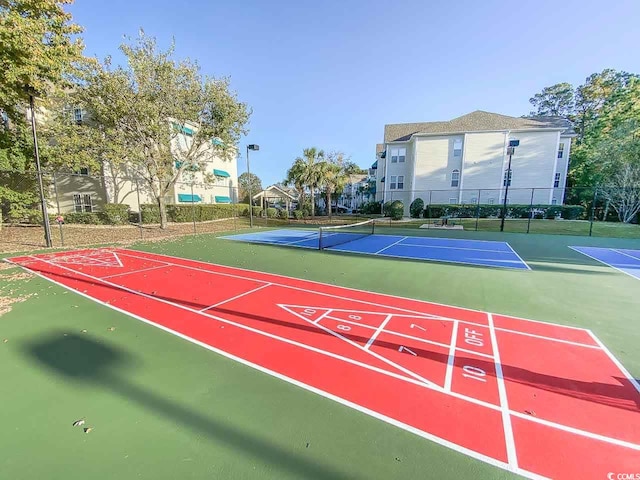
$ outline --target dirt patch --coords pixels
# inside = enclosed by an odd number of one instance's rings
[[[2,275],[0,279],[3,283],[2,287],[0,287],[0,316],[1,316],[9,312],[15,304],[26,300],[33,295],[32,294],[24,295],[16,295],[16,289],[10,284],[17,281],[28,281],[35,277],[30,273],[22,271],[18,271],[12,274]],[[7,268],[15,268],[15,266],[8,264],[1,264],[0,270],[6,270]]]

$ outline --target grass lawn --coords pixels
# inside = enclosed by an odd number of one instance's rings
[[[7,265],[0,270],[0,312],[0,367],[2,410],[0,479],[64,478],[69,479],[292,479],[313,478],[330,479],[513,478],[510,474],[199,347],[35,277],[22,274],[21,270]],[[640,294],[640,282],[567,248],[570,244],[640,249],[636,225],[594,224],[601,237],[570,236],[583,231],[585,222],[533,220],[532,231],[563,228],[566,235],[498,233],[496,220],[481,220],[478,232],[468,230],[475,220],[464,220],[465,230],[423,230],[415,224],[386,226],[380,233],[507,241],[532,268],[529,272],[381,258],[225,241],[209,233],[135,245],[137,249],[279,274],[372,291],[592,329],[634,376],[640,378]],[[70,424],[83,417],[93,429],[89,434]],[[526,221],[508,221],[508,230],[526,228]],[[604,238],[607,228],[617,228],[616,235],[630,238]]]

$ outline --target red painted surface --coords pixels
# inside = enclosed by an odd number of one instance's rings
[[[606,478],[606,472],[640,472],[640,392],[587,331],[493,314],[494,328],[487,313],[360,291],[257,272],[116,248],[116,255],[107,250],[89,250],[11,259],[16,263],[72,289],[249,364],[311,388],[430,439],[524,475],[534,473],[555,478]],[[500,355],[504,381],[497,373],[495,354]],[[579,343],[575,346],[555,339]]]

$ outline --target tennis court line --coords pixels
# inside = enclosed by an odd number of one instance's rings
[[[438,249],[460,250],[471,251],[488,252],[499,253],[505,253],[507,254],[512,253],[507,250],[482,249],[466,247],[459,247],[436,245],[425,245],[406,243],[402,243],[401,246],[408,246],[415,247],[433,249],[431,248]],[[404,237],[407,238],[414,238],[412,237]]]
[[[576,246],[578,247],[570,246],[567,248],[569,248],[596,261],[600,263],[616,270],[619,272],[631,277],[637,280],[640,280],[640,277],[638,277],[629,272],[627,272],[616,266],[594,256],[580,250],[578,248],[601,248],[605,250],[613,251],[614,250],[604,247],[584,247]],[[634,266],[636,265],[631,265]]]
[[[504,242],[511,250],[514,254],[525,266],[528,270],[532,270],[531,268],[522,258],[511,246],[508,242]]]
[[[99,278],[111,278],[130,274],[135,273],[141,273],[147,271],[153,270],[166,267],[170,267],[172,265],[166,264],[164,265],[160,265],[152,267],[126,272],[110,275],[105,276]]]
[[[409,237],[405,237],[407,236],[403,237],[399,240],[373,253],[373,255],[377,255],[393,246],[398,244]]]
[[[451,391],[451,387],[453,375],[455,352],[456,350],[457,334],[459,322],[454,322],[452,332],[447,363],[447,367],[446,371],[444,387],[446,391]]]
[[[505,383],[503,374],[495,328],[492,313],[487,314],[488,319],[490,336],[493,349],[495,369],[502,414],[504,433],[507,452],[508,463],[513,469],[518,469],[518,462],[512,425],[510,416],[510,412]]]
[[[615,249],[611,248],[610,250],[628,257],[634,259],[637,263],[638,261],[637,265],[640,266],[640,258],[634,256],[626,253],[618,249]]]
[[[30,255],[26,257],[38,262],[42,262],[103,283],[127,291],[132,294],[153,300],[225,323],[268,337],[341,360],[408,382],[421,387],[431,389],[499,412],[502,408],[476,398],[460,394],[454,391],[446,392],[437,385],[429,385],[422,382],[345,357],[314,347],[250,327],[236,322],[195,310],[189,307],[133,290],[127,287],[107,281],[104,281],[97,277]],[[233,359],[237,357],[168,328],[109,304],[37,272],[31,272],[38,276],[57,284],[66,289],[79,294],[89,299],[130,316],[141,320],[194,343]],[[640,450],[640,445],[597,434],[545,420],[543,424],[562,430],[570,428],[571,433],[603,441],[609,443],[619,445],[624,441],[625,446]],[[257,369],[269,374],[269,369],[258,366]],[[521,418],[532,421],[536,421],[533,417],[527,416]],[[290,378],[276,373],[277,378],[285,379]],[[247,365],[253,365],[250,361],[238,360]],[[7,259],[3,259],[9,263],[23,267]],[[513,415],[520,416],[519,412],[509,411]],[[519,472],[528,472],[517,467]],[[544,478],[537,475],[535,478]],[[512,466],[507,468],[512,471]]]
[[[467,307],[447,304],[438,302],[423,300],[419,300],[399,295],[393,295],[382,292],[372,292],[357,288],[333,285],[313,280],[301,279],[281,274],[273,273],[267,273],[240,267],[224,265],[187,258],[181,258],[164,254],[116,247],[116,250],[127,252],[126,255],[135,257],[135,254],[143,254],[168,258],[174,260],[178,259],[199,264],[205,265],[209,267],[217,267],[230,269],[275,277],[328,287],[367,294],[374,294],[378,296],[386,297],[394,299],[398,299],[430,305],[463,310],[471,312],[486,314],[490,312]],[[589,332],[591,330],[585,328],[568,325],[563,325],[545,321],[521,317],[513,315],[507,315],[514,319],[567,329]],[[407,312],[415,313],[418,315],[426,315],[409,309],[397,307],[392,308]],[[377,306],[385,306],[368,301],[354,300],[360,303],[366,303]],[[223,275],[234,276],[238,278],[247,278],[221,272],[214,272]],[[324,295],[329,295],[322,292],[312,292]],[[149,260],[149,257],[136,257]],[[273,281],[274,285],[281,285]],[[172,264],[179,265],[171,262],[166,262]],[[199,270],[208,271],[203,269],[197,268]],[[440,317],[446,320],[447,317]],[[483,240],[473,240],[476,241],[485,241]]]
[[[271,282],[274,285],[289,289],[302,291],[322,296],[347,300],[352,302],[371,305],[399,311],[404,313],[393,315],[398,316],[404,315],[414,317],[430,318],[453,321],[458,321],[461,319],[441,316],[433,317],[429,317],[425,314],[417,311],[398,307],[390,307],[387,305],[364,300],[355,300],[350,298],[312,290],[305,288]],[[494,327],[498,330],[541,338],[543,339],[562,342],[592,348],[599,348],[596,346],[549,337],[498,327]],[[234,274],[222,272],[215,272],[201,268],[167,262],[171,265],[208,273],[246,280],[252,278]],[[546,325],[583,331],[589,331],[581,328],[561,325],[516,317],[510,317],[515,319],[539,323]],[[451,308],[452,306],[443,304],[418,300],[419,302]],[[473,324],[479,326],[487,327],[487,325],[476,322],[472,320],[465,320],[465,323]],[[338,287],[345,290],[351,290],[370,294],[371,292],[345,287]],[[123,255],[146,260],[154,260],[147,257],[141,257],[125,253]],[[489,313],[477,310],[469,309],[462,307],[453,307],[478,313]],[[294,280],[300,280],[276,274],[266,274],[282,278],[286,278]],[[201,263],[210,266],[216,266],[216,264],[210,264],[195,260],[187,260],[197,263]],[[327,286],[332,286],[319,282],[304,280],[306,282]],[[257,273],[246,269],[221,266],[248,272]],[[152,253],[151,255],[157,255],[170,258],[176,258],[164,255]],[[411,301],[417,301],[404,297],[395,297]],[[364,313],[374,313],[378,314],[381,312],[361,312]],[[383,294],[379,295],[395,298],[389,295]],[[300,305],[290,305],[292,306],[301,307]],[[405,315],[408,313],[414,315]]]

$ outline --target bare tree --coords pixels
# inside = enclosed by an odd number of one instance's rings
[[[609,183],[606,187],[602,187],[600,190],[610,206],[616,211],[621,222],[628,223],[632,221],[640,211],[640,163],[627,163],[620,166],[616,173],[609,178]]]

